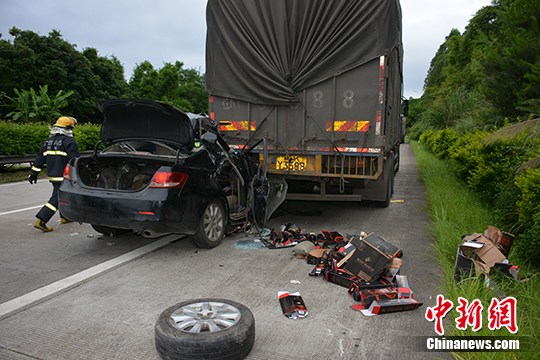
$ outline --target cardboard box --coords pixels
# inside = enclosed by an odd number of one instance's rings
[[[515,236],[507,232],[504,232],[493,226],[488,226],[488,228],[484,231],[483,235],[493,243],[504,256],[508,257]]]
[[[401,258],[403,253],[402,250],[387,241],[378,235],[374,234],[375,233],[371,233],[363,238],[356,236],[351,239],[351,243],[357,247],[359,246],[362,241],[370,244],[373,248],[377,249],[383,253],[387,255],[387,257],[392,258],[394,257]]]
[[[361,292],[365,290],[374,291],[374,290],[390,288],[395,288],[393,283],[382,280],[369,283],[357,278],[357,280],[353,281],[348,290],[349,295],[350,295],[357,301],[361,301],[362,297]]]
[[[473,250],[475,254],[479,261],[475,261],[476,269],[489,274],[491,268],[497,263],[503,262],[506,258],[505,255],[500,252],[495,244],[492,243],[489,238],[483,237],[479,237],[476,241],[483,244],[481,248]]]
[[[352,294],[354,300],[360,302],[360,306],[356,308],[357,310],[361,308],[366,309],[375,301],[393,299],[398,299],[398,290],[393,287],[386,287],[388,288],[374,289],[366,289],[358,291],[354,291]]]
[[[474,261],[470,257],[470,255],[466,253],[467,248],[462,245],[458,245],[456,259],[454,276],[454,280],[458,283],[462,280],[470,277],[476,273]]]
[[[356,248],[352,243],[348,242],[342,246],[337,250],[337,254],[341,256],[343,258],[345,257],[355,250]]]
[[[499,250],[507,257],[508,257],[515,237],[514,235],[503,231],[502,234],[501,239],[500,237],[499,242],[497,245]]]
[[[283,291],[278,292],[278,297],[281,308],[284,315],[292,319],[302,318],[308,315],[308,312],[304,302],[299,292],[290,293]]]
[[[355,244],[356,248],[344,266],[344,269],[368,282],[379,280],[382,276],[388,264],[390,263],[391,259],[386,252],[381,251],[379,248],[375,247],[364,239]]]
[[[307,256],[306,257],[306,262],[309,264],[315,265],[319,264],[323,256],[330,251],[330,249],[326,249],[318,248],[320,249],[315,249],[309,252]]]
[[[326,273],[326,280],[328,281],[347,288],[350,288],[353,283],[358,280],[358,277],[349,274],[339,269],[335,269],[337,270],[331,270]]]
[[[502,232],[493,227],[489,227],[484,234],[475,233],[463,237],[463,243],[458,246],[456,258],[454,277],[455,281],[459,282],[464,278],[477,274],[489,274],[492,268],[498,264],[503,263],[507,263],[506,255],[500,251],[501,247],[504,251],[509,251],[512,240],[505,239],[501,240],[504,236]],[[504,242],[505,245],[500,245]]]
[[[414,310],[423,305],[423,303],[417,301],[411,298],[412,299],[402,299],[382,300],[373,302],[368,309],[355,309],[360,311],[366,316],[372,316],[381,314],[397,312]]]
[[[356,248],[354,245],[350,245],[349,250],[345,256],[338,262],[337,261],[337,266],[338,268],[342,268],[353,255],[356,250]]]

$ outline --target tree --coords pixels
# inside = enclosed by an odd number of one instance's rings
[[[145,61],[136,66],[129,83],[131,90],[135,97],[143,98],[162,101],[176,106],[185,111],[200,113],[207,112],[208,104],[207,102],[208,96],[205,88],[203,76],[195,69],[183,69],[183,62],[177,61],[175,64],[167,63],[159,70],[155,69],[150,62]]]
[[[496,0],[489,6],[481,8],[470,21],[462,36],[457,30],[453,29],[439,48],[432,61],[425,81],[424,90],[420,103],[422,111],[415,118],[414,133],[420,133],[424,130],[452,127],[459,133],[480,128],[496,126],[504,121],[518,121],[523,118],[540,115],[540,31],[538,21],[540,17],[540,2],[532,0]]]
[[[40,86],[47,85],[50,92],[55,94],[59,91],[73,91],[66,112],[83,121],[97,122],[101,119],[96,106],[97,101],[108,99],[112,97],[122,97],[129,96],[129,89],[123,75],[123,67],[116,58],[100,57],[95,49],[89,48],[80,53],[75,46],[62,39],[60,32],[56,30],[51,31],[47,36],[41,36],[31,31],[24,31],[14,27],[9,32],[14,41],[0,40],[0,71],[2,78],[0,85],[0,92],[12,98],[16,95],[14,89],[36,89]],[[9,103],[3,101],[0,105],[0,111],[5,114],[14,110]]]
[[[444,82],[446,78],[446,74],[444,69],[448,67],[449,63],[449,47],[448,43],[450,38],[456,37],[461,35],[457,29],[453,29],[450,33],[446,38],[444,43],[440,45],[435,55],[431,61],[430,66],[426,77],[424,83],[424,89],[426,93],[436,92],[437,89],[441,87]]]
[[[12,106],[15,110],[5,116],[17,122],[50,122],[51,119],[55,119],[63,114],[59,111],[68,105],[68,98],[73,94],[73,90],[65,93],[60,89],[54,97],[50,97],[48,93],[48,85],[40,86],[39,94],[37,94],[34,89],[20,91],[15,88],[16,97],[12,98],[6,97],[12,102]]]
[[[483,64],[485,75],[484,90],[487,97],[493,99],[494,104],[502,115],[510,117],[522,116],[532,112],[540,116],[540,109],[537,104],[540,100],[540,32],[539,24],[540,12],[540,2],[532,0],[498,0],[492,20],[492,31],[485,36],[489,39],[489,46],[485,46],[485,58]]]

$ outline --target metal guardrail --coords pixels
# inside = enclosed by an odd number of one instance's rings
[[[28,163],[32,163],[35,160],[36,154],[27,154],[23,155],[0,155],[0,166],[12,165]],[[80,155],[89,155],[93,153],[93,150],[89,150],[87,151],[82,151],[81,150]]]

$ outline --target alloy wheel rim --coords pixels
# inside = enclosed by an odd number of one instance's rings
[[[170,316],[170,321],[174,327],[184,332],[193,333],[212,333],[225,330],[233,326],[238,323],[241,317],[240,310],[233,305],[221,302],[208,301],[210,302],[198,302],[182,306],[175,310]]]
[[[224,227],[223,224],[223,215],[218,204],[212,203],[206,208],[203,219],[203,224],[205,233],[209,240],[214,241],[219,241]]]

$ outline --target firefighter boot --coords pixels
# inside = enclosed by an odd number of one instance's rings
[[[70,220],[62,216],[60,216],[60,223],[62,224],[66,224],[71,222]]]
[[[47,226],[46,222],[38,218],[34,224],[34,227],[43,231],[44,232],[48,232],[53,231],[53,228]]]

